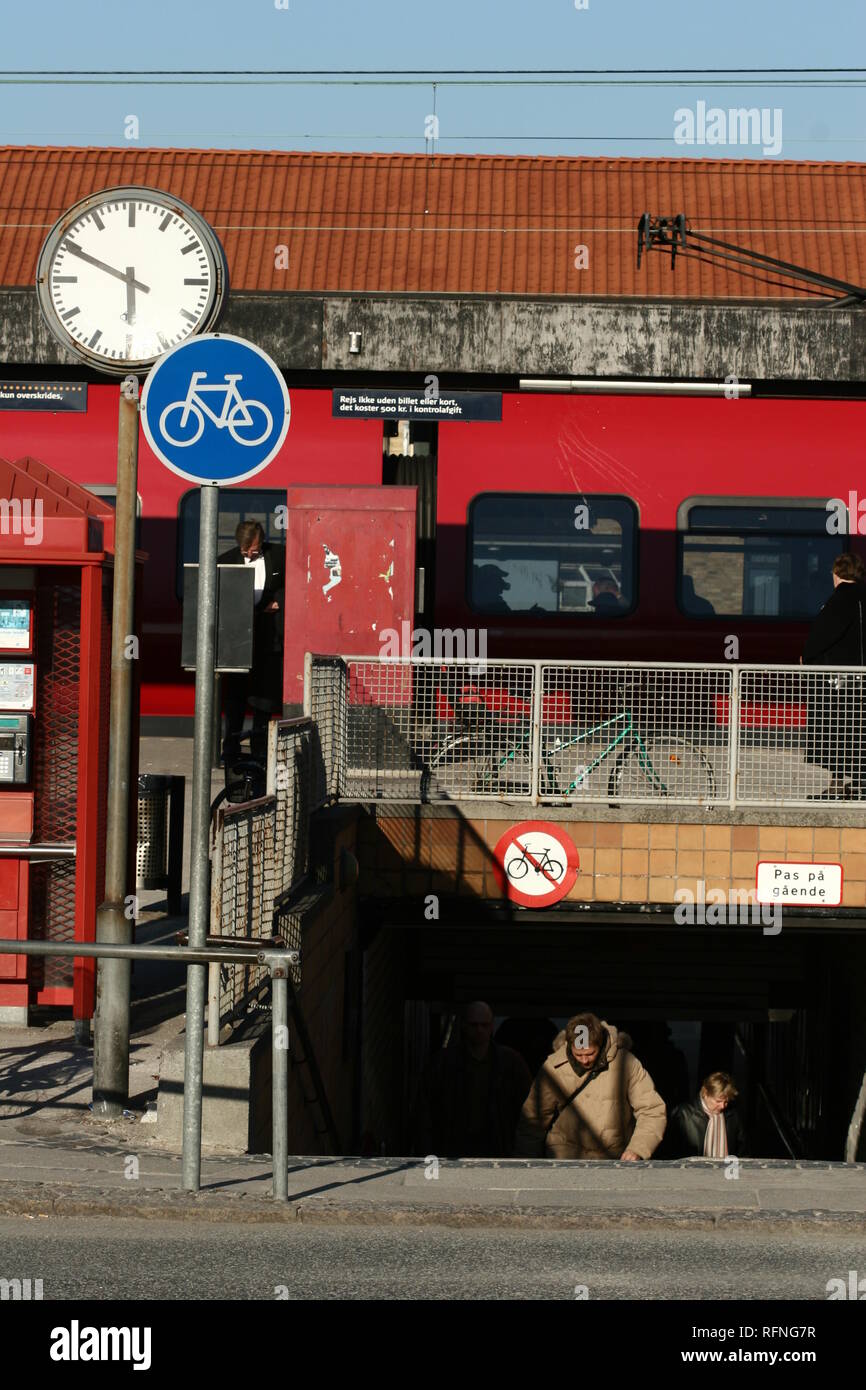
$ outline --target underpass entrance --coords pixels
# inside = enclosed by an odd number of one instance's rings
[[[866,1029],[858,996],[866,965],[866,940],[853,929],[800,923],[774,936],[762,934],[761,926],[681,927],[667,915],[562,911],[526,912],[508,922],[493,907],[484,919],[464,901],[441,901],[439,921],[409,925],[396,919],[401,906],[392,901],[364,904],[362,922],[361,1079],[357,1122],[367,1152],[406,1154],[411,1148],[413,1105],[422,1071],[439,1047],[457,1041],[463,1007],[476,999],[488,1002],[496,1018],[496,1040],[520,1050],[533,1074],[544,1057],[546,1044],[574,1013],[588,1009],[633,1038],[633,1050],[650,1073],[670,1110],[679,1099],[693,1098],[702,1079],[713,1070],[730,1071],[737,1084],[752,1157],[843,1160],[847,1131],[866,1059]]]

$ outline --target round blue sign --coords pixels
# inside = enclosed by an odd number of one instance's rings
[[[265,468],[280,450],[290,423],[290,398],[282,373],[266,353],[247,341],[229,334],[213,333],[196,337],[160,356],[148,376],[141,398],[142,427],[151,449],[170,470],[196,483],[230,484],[243,481]]]

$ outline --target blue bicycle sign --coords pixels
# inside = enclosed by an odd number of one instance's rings
[[[142,396],[142,425],[150,447],[167,467],[191,481],[224,484],[241,482],[270,464],[284,442],[290,419],[290,397],[281,373],[265,353],[245,340],[224,334],[206,334],[188,341],[159,358],[147,380]]]

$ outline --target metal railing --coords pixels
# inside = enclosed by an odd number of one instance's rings
[[[309,657],[307,679],[309,711],[317,721],[323,716],[330,731],[324,776],[333,794],[349,799],[421,802],[489,799],[550,804],[745,806],[789,807],[866,802],[866,671],[853,667],[802,667],[693,663],[471,661],[433,658]]]
[[[299,951],[300,943],[296,917],[282,910],[284,902],[309,872],[309,820],[313,804],[315,730],[311,719],[271,720],[268,750],[268,795],[257,800],[219,808],[216,814],[211,872],[211,936],[229,941],[268,942],[276,938],[291,950]],[[268,989],[268,972],[249,955],[243,962],[211,963],[208,982],[208,1044],[215,1047]],[[300,984],[299,965],[292,965],[293,984]]]
[[[273,1197],[284,1202],[288,1195],[288,1067],[289,969],[297,964],[297,954],[271,942],[257,953],[257,964],[270,975],[272,987],[272,1137]],[[227,943],[199,948],[186,946],[122,945],[104,943],[19,941],[0,938],[0,954],[68,958],[89,958],[168,961],[188,965],[216,965],[217,971],[230,961],[245,967],[248,953]],[[201,1128],[188,1124],[187,1119],[191,1112],[202,1113],[203,1072],[184,1068],[184,1103],[182,1184],[185,1190],[198,1190],[200,1183],[201,1157]],[[187,1181],[191,1172],[195,1180]]]
[[[304,689],[304,715],[313,720],[313,778],[310,809],[316,809],[344,793],[346,726],[348,697],[346,664],[341,657],[325,656],[312,656],[308,653],[305,658]]]

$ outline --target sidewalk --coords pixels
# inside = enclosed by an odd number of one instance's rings
[[[635,1227],[804,1229],[819,1226],[866,1234],[866,1165],[741,1161],[738,1179],[726,1178],[724,1160],[632,1164],[470,1160],[432,1164],[420,1159],[290,1158],[288,1203],[278,1204],[272,1200],[270,1156],[204,1156],[199,1194],[181,1192],[181,1159],[151,1146],[142,1122],[131,1118],[110,1125],[90,1118],[51,1118],[52,1113],[0,1121],[0,1215],[67,1216],[86,1214],[253,1222],[272,1221],[377,1224],[429,1224],[549,1228]]]
[[[512,1226],[548,1228],[659,1225],[704,1229],[735,1226],[788,1229],[821,1225],[866,1233],[866,1165],[742,1160],[736,1177],[730,1160],[693,1160],[677,1163],[583,1163],[513,1160],[428,1161],[422,1159],[290,1158],[288,1203],[278,1204],[271,1198],[271,1157],[208,1152],[203,1156],[201,1193],[181,1192],[181,1158],[157,1146],[154,1106],[161,1048],[183,1029],[176,984],[164,981],[156,995],[149,986],[133,1008],[141,1010],[132,1040],[129,1109],[124,1118],[110,1123],[91,1114],[92,1049],[75,1045],[69,1019],[39,1028],[4,1030],[0,1038],[0,1215],[120,1215],[239,1221],[291,1221]],[[150,928],[155,935],[171,931],[173,924],[163,917]]]

